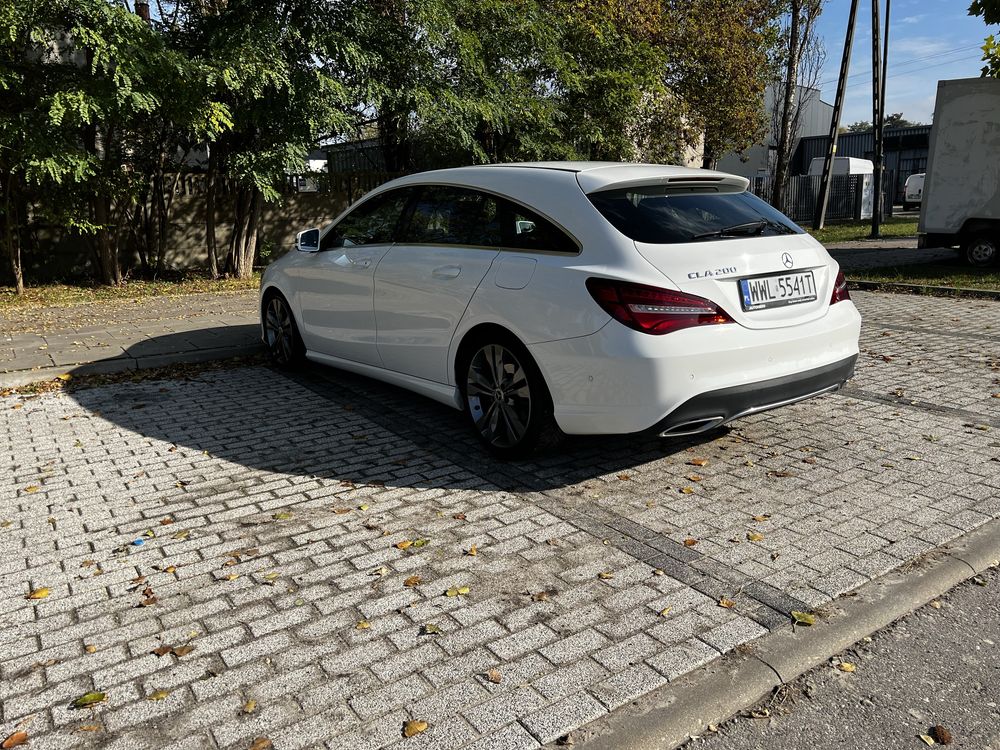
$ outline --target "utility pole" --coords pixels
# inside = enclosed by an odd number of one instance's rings
[[[882,100],[882,68],[880,55],[881,51],[880,0],[872,0],[872,92],[873,114],[874,164],[874,184],[870,239],[880,239],[882,198],[883,139],[884,111]]]
[[[881,90],[880,95],[883,118],[881,149],[884,167],[885,154],[884,149],[884,130],[885,116],[887,104],[886,93],[886,82],[888,75],[889,40],[890,20],[891,0],[886,0],[886,4],[884,22],[884,42],[882,62],[882,69]],[[887,187],[887,191],[889,198],[889,214],[891,215],[894,201],[897,182]],[[897,174],[896,178],[898,181],[898,171],[899,163],[897,157]]]
[[[829,195],[829,190],[834,158],[836,153],[840,122],[845,94],[847,78],[852,50],[859,0],[852,0],[846,35],[845,44],[832,117],[828,148],[824,163],[823,174],[821,180],[820,192],[813,220],[813,228],[818,230],[824,227]]]

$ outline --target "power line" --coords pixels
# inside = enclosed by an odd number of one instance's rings
[[[904,60],[894,64],[892,68],[896,69],[912,64],[940,57],[949,56],[972,49],[981,49],[981,45],[969,45],[920,57]],[[869,69],[848,76],[848,79],[861,77],[865,77],[871,74],[871,70]],[[817,88],[828,84],[836,83],[838,79],[831,79],[818,83]]]
[[[964,58],[952,60],[925,66],[924,69],[929,69],[981,59],[977,57],[970,57],[968,58]],[[917,71],[903,71],[894,73],[886,78],[893,78],[905,75],[911,75]],[[847,88],[849,89],[867,85],[867,82],[859,82],[852,84],[848,84]]]

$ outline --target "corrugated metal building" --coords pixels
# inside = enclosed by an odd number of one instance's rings
[[[895,203],[902,202],[904,183],[909,174],[926,172],[931,124],[913,127],[886,129],[884,133],[885,168],[895,185]],[[802,137],[792,159],[792,174],[807,174],[812,158],[825,157],[828,146],[828,136]],[[838,139],[837,156],[861,158],[874,160],[874,135],[872,131],[867,132],[841,134]]]

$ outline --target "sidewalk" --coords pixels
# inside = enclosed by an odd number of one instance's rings
[[[91,303],[60,307],[9,311],[0,320],[0,387],[10,387],[52,378],[61,374],[101,374],[252,355],[260,350],[256,292],[245,292],[164,297],[121,303]]]
[[[89,303],[69,306],[7,311],[0,320],[0,387],[12,387],[56,377],[61,374],[101,374],[247,356],[261,351],[256,291],[164,297],[119,303]],[[953,251],[945,249],[917,250],[915,238],[842,243],[827,248],[845,272],[881,267],[931,262],[955,256]]]

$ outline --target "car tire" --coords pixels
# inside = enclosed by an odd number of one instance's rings
[[[467,348],[457,370],[464,410],[477,437],[488,451],[499,458],[508,459],[522,457],[545,445],[557,443],[562,436],[553,418],[551,397],[539,369],[525,347],[513,337],[497,333],[477,340]]]
[[[912,204],[910,204],[904,201],[902,205],[902,209],[904,212],[909,211],[911,210],[912,206]]]
[[[977,235],[972,237],[963,244],[962,251],[964,258],[969,265],[979,268],[986,268],[996,264],[1000,253],[997,237],[989,235]]]
[[[284,368],[293,368],[304,360],[305,349],[294,318],[286,299],[279,293],[275,292],[266,296],[262,308],[263,336],[269,359],[274,365]]]

